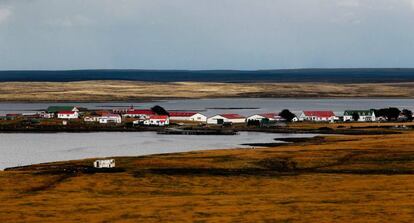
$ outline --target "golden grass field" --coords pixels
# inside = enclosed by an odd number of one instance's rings
[[[270,148],[238,149],[207,151],[134,157],[116,157],[117,166],[125,172],[113,173],[71,173],[70,168],[91,166],[93,160],[85,160],[37,165],[11,171],[0,172],[0,222],[365,222],[414,222],[414,131],[405,131],[401,134],[384,135],[328,136],[304,142]]]
[[[80,82],[4,82],[0,83],[0,101],[28,101],[32,102],[39,101],[119,101],[178,98],[206,98],[229,97],[258,97],[279,98],[283,97],[292,98],[307,98],[332,97],[336,98],[363,97],[379,97],[410,98],[414,98],[414,83],[348,84],[318,83],[204,83],[188,82],[166,83],[156,83],[125,81],[84,81]]]

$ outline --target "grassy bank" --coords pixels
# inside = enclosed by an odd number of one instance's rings
[[[0,172],[0,219],[4,222],[106,222],[164,222],[168,221],[187,222],[410,222],[414,217],[414,187],[412,175],[414,171],[414,132],[406,131],[401,134],[381,135],[331,136],[306,141],[300,140],[293,144],[271,148],[221,150],[133,157],[116,157],[118,169],[111,173],[89,171],[93,160],[85,160],[37,165],[8,171]]]
[[[81,82],[4,82],[0,83],[0,101],[22,101],[33,102],[46,101],[50,102],[67,101],[89,102],[94,101],[141,101],[157,99],[192,98],[246,97],[283,98],[348,98],[361,97],[370,98],[374,97],[389,98],[414,98],[414,83],[402,83],[352,84],[314,83],[207,83],[189,82],[167,83],[156,83],[125,81],[83,81]]]

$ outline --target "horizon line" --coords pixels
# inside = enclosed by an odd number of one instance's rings
[[[337,68],[320,68],[314,67],[316,68],[290,68],[258,69],[157,69],[135,68],[90,68],[68,69],[8,69],[0,70],[0,72],[14,72],[19,71],[28,72],[32,71],[59,72],[82,71],[147,71],[168,72],[172,71],[191,72],[199,72],[210,71],[215,72],[224,71],[247,72],[271,71],[281,71],[304,70],[409,70],[414,69],[414,67],[366,67],[344,68],[339,67]]]

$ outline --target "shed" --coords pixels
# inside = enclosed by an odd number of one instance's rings
[[[94,167],[97,168],[114,168],[115,166],[115,160],[113,159],[106,159],[104,160],[98,160],[94,161]]]

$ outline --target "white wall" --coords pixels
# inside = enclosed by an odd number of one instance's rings
[[[58,118],[61,119],[76,119],[80,116],[79,115],[76,111],[74,114],[59,114],[58,112]]]
[[[171,120],[180,121],[190,121],[201,122],[205,122],[207,121],[207,117],[205,115],[198,113],[194,115],[189,117],[175,116],[170,117]]]
[[[218,115],[211,117],[207,119],[207,124],[217,124],[217,120],[219,119],[223,119],[224,122],[229,122],[227,118],[226,120],[226,118],[219,115]]]
[[[222,116],[218,115],[211,117],[207,119],[207,124],[217,124],[217,120],[220,119],[224,119],[222,120],[226,123],[245,123],[246,121],[246,119],[245,118],[237,119],[228,119]]]
[[[358,120],[358,122],[367,122],[376,121],[376,116],[374,115],[370,116],[360,116]],[[354,121],[352,116],[350,116],[346,115],[348,116],[344,116],[344,121]]]
[[[265,118],[266,117],[264,117],[260,115],[254,115],[247,117],[246,121],[247,119],[247,121],[250,120],[256,120],[260,121]]]

